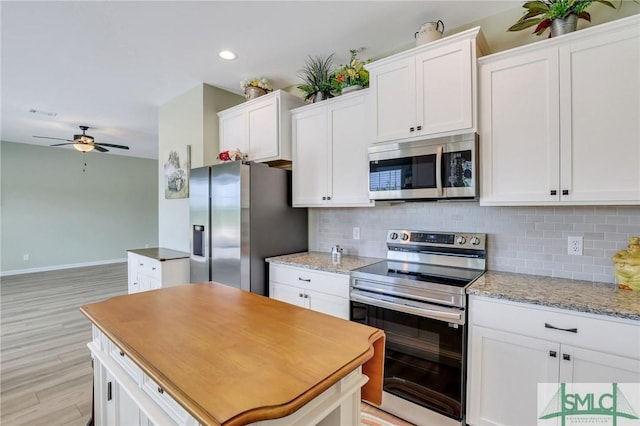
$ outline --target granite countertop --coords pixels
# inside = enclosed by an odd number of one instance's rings
[[[467,294],[484,296],[512,301],[570,310],[574,311],[640,321],[640,291],[622,290],[611,284],[521,274],[493,271],[488,271],[467,289]]]
[[[189,258],[190,254],[189,253],[166,248],[156,247],[154,248],[130,249],[126,251],[133,253],[160,261],[174,260],[177,259]]]
[[[293,254],[267,258],[266,261],[270,263],[299,267],[323,271],[333,273],[348,274],[353,270],[384,260],[384,259],[346,255],[341,256],[340,263],[333,263],[331,253],[315,252],[302,252]]]

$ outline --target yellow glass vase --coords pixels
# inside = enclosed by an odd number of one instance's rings
[[[627,249],[617,252],[612,259],[614,263],[614,275],[617,281],[619,288],[640,291],[640,237],[636,236],[629,238],[629,243]]]

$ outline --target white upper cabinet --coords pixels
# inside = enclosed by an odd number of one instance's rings
[[[293,110],[293,145],[294,157],[292,166],[293,172],[293,206],[298,207],[333,207],[374,206],[373,202],[369,200],[368,185],[368,158],[367,147],[370,140],[367,135],[366,104],[369,90],[364,90]]]
[[[400,53],[366,65],[370,73],[370,86],[372,93],[373,142],[406,141],[473,131],[476,129],[477,104],[476,87],[476,58],[486,52],[486,43],[479,27]]]
[[[640,78],[640,16],[630,17],[480,59],[479,64],[480,104],[481,205],[557,205],[640,204]]]
[[[238,149],[248,155],[248,161],[264,162],[281,160],[291,162],[291,118],[289,110],[303,105],[305,101],[288,93],[278,90],[271,93],[220,112],[218,114],[220,122],[220,151],[233,150]]]

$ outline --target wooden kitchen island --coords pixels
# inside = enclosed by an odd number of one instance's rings
[[[329,316],[219,284],[207,283],[186,285],[117,297],[81,307],[81,311],[93,322],[93,339],[89,344],[94,362],[95,425],[135,424],[236,425],[255,423],[268,425],[359,424],[361,389],[363,398],[378,404],[381,397],[384,334],[381,330]]]

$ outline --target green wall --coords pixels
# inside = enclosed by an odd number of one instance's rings
[[[158,161],[100,153],[83,154],[73,149],[55,148],[4,142],[0,143],[1,188],[0,204],[1,236],[1,274],[7,274],[126,260],[126,249],[158,245]],[[24,261],[25,253],[30,257]],[[86,161],[86,171],[82,172]]]

